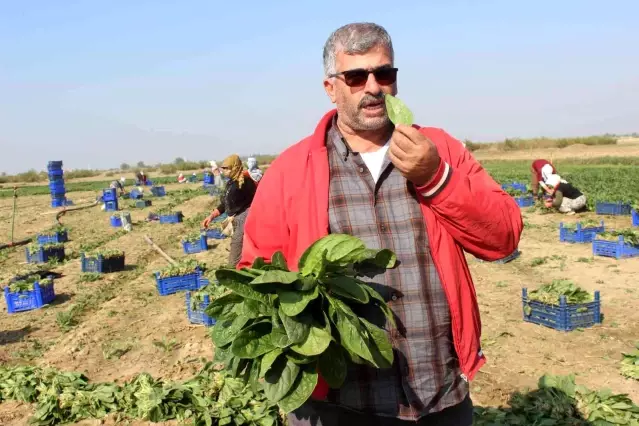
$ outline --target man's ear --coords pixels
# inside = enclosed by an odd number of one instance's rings
[[[325,78],[323,82],[326,93],[331,101],[333,103],[337,102],[336,101],[334,80],[331,78]]]

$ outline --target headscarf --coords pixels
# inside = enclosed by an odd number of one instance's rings
[[[567,183],[567,181],[561,178],[561,176],[557,174],[553,174],[549,175],[545,182],[548,185],[554,188],[555,188],[561,183]]]
[[[222,167],[230,169],[228,175],[230,179],[237,182],[239,187],[241,188],[244,182],[243,167],[242,162],[239,156],[234,154],[225,159],[222,164]]]
[[[249,157],[247,161],[247,165],[249,170],[252,170],[257,168],[257,160],[253,157]]]
[[[216,171],[218,169],[218,165],[217,165],[216,161],[213,160],[209,162],[211,169],[212,172]]]
[[[554,169],[552,165],[550,164],[545,164],[541,169],[541,171],[542,181],[547,182],[549,178],[549,177],[554,175],[553,173]]]

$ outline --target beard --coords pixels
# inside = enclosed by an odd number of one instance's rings
[[[384,95],[383,93],[377,96],[367,94],[356,104],[346,101],[342,103],[341,108],[338,107],[338,113],[342,116],[342,120],[352,129],[356,131],[373,131],[387,128],[391,122],[385,110],[383,115],[376,117],[370,117],[365,115],[364,108],[369,105],[384,100]]]

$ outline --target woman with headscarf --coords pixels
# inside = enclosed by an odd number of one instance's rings
[[[235,267],[238,263],[240,259],[242,250],[242,243],[244,232],[244,225],[248,212],[256,191],[256,183],[251,179],[245,177],[242,162],[239,156],[235,155],[231,155],[225,159],[220,168],[222,174],[230,179],[222,196],[218,206],[202,223],[203,228],[207,228],[212,220],[226,212],[230,219],[232,217],[233,234],[231,240],[231,245],[229,259],[229,263],[231,267]]]
[[[124,187],[126,180],[123,176],[119,181],[117,180],[113,180],[110,185],[110,188],[113,189],[119,190],[120,195],[122,195],[126,193],[126,191]]]
[[[146,185],[148,180],[146,175],[145,175],[144,171],[138,171],[136,174],[136,185],[141,186],[142,186]]]
[[[209,163],[211,167],[211,172],[213,176],[213,183],[216,188],[221,189],[224,187],[224,181],[219,168],[216,162],[216,161],[211,160]]]
[[[559,212],[569,215],[573,215],[578,211],[582,210],[586,206],[587,200],[584,194],[578,189],[557,174],[550,174],[545,181],[546,186],[544,189],[551,197],[544,202],[547,208],[555,207]]]
[[[541,186],[543,190],[547,192],[547,188],[546,181],[550,175],[558,173],[557,172],[553,165],[548,161],[544,159],[538,159],[532,162],[531,169],[531,184],[533,195],[542,198],[539,194],[539,186]]]
[[[261,170],[259,169],[256,158],[252,157],[249,157],[247,161],[248,171],[248,172],[250,176],[255,182],[259,182],[262,177],[263,174]]]

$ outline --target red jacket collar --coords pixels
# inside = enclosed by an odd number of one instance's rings
[[[316,127],[315,131],[311,137],[310,146],[311,144],[311,150],[316,150],[320,149],[325,148],[326,144],[326,133],[328,130],[334,117],[337,113],[337,109],[333,109],[324,115]]]

